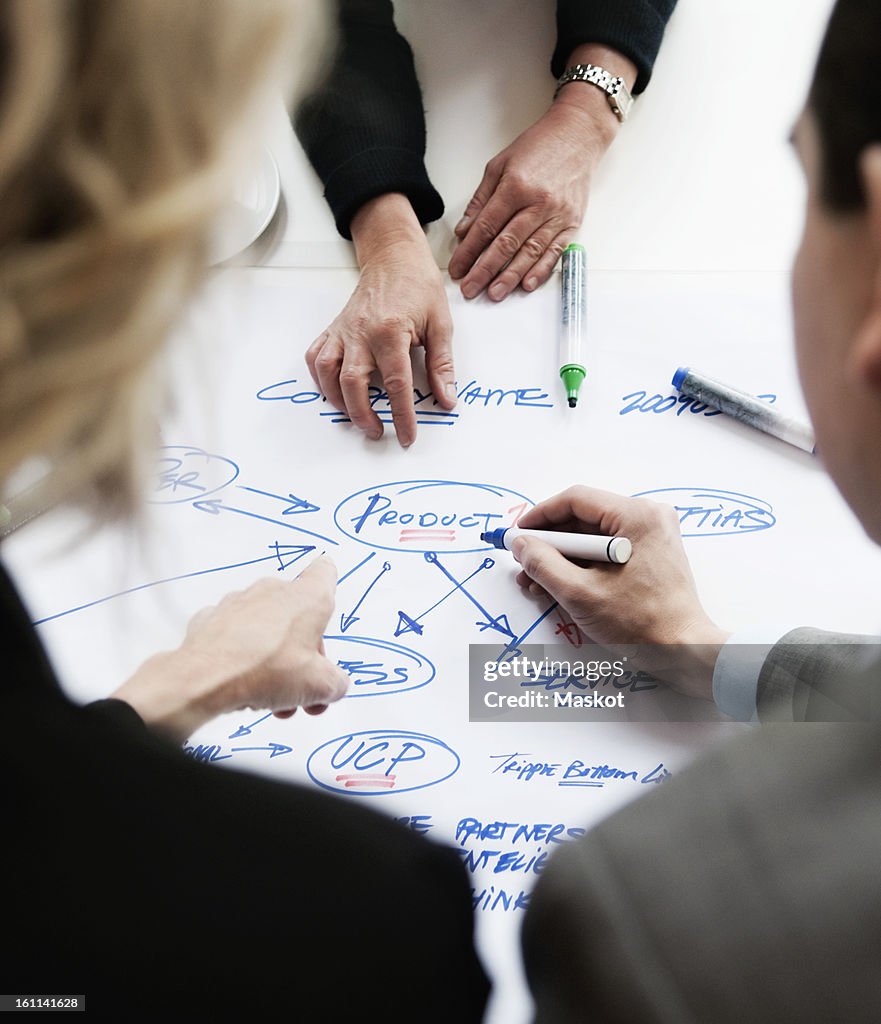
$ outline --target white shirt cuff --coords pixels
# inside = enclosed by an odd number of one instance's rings
[[[777,624],[752,625],[734,633],[721,649],[713,672],[713,695],[715,703],[721,712],[738,721],[757,722],[757,686],[763,664],[771,650],[794,626]]]

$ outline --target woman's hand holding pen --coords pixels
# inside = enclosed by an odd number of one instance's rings
[[[319,558],[295,580],[267,577],[245,590],[227,595],[217,605],[198,612],[189,623],[183,643],[174,651],[157,654],[146,663],[111,696],[131,704],[148,724],[181,741],[217,715],[243,708],[268,709],[284,717],[300,706],[310,713],[319,713],[347,692],[349,677],[325,655],[322,637],[334,603],[336,569],[327,558]]]
[[[519,537],[513,541],[511,552],[522,567],[516,582],[536,596],[547,596],[559,602],[589,639],[604,646],[650,645],[641,652],[649,660],[634,667],[645,669],[688,695],[712,699],[712,675],[718,651],[730,635],[712,623],[701,603],[682,543],[678,517],[671,507],[640,498],[631,498],[577,485],[533,507],[516,524],[525,529],[548,529],[627,537],[632,543],[633,554],[625,566],[605,563],[576,564],[542,541],[529,537]]]
[[[344,309],[307,351],[306,362],[317,385],[326,398],[372,439],[381,438],[384,426],[371,405],[369,388],[374,371],[378,371],[388,397],[398,441],[406,449],[417,437],[410,348],[424,346],[428,383],[441,409],[451,410],[456,404],[452,350],[452,321],[441,274],[408,200],[403,195],[388,194],[365,203],[352,220],[351,228],[361,272],[358,284]]]

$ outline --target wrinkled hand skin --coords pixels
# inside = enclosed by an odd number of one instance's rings
[[[307,350],[306,361],[315,383],[325,397],[372,440],[383,436],[383,425],[370,404],[369,385],[377,371],[389,399],[397,441],[406,449],[416,440],[417,426],[414,405],[411,349],[423,346],[429,385],[441,409],[450,410],[457,404],[452,349],[452,322],[442,276],[407,198],[393,194],[366,203],[352,221],[352,232],[361,269],[359,281],[344,309]]]
[[[244,708],[272,711],[284,718],[299,706],[316,715],[347,692],[349,677],[324,654],[323,635],[334,604],[336,569],[327,558],[319,558],[295,580],[267,576],[244,590],[228,594],[217,605],[201,610],[190,620],[184,640],[178,649],[153,656],[111,696],[130,703],[148,725],[180,741],[217,715]]]
[[[492,301],[502,301],[520,286],[528,293],[547,281],[565,247],[573,240],[583,221],[595,169],[621,127],[602,91],[590,83],[572,82],[562,88],[545,114],[487,164],[483,177],[455,230],[459,242],[450,260],[450,276],[459,281],[463,296],[468,300],[485,292]],[[573,51],[565,66],[591,63],[623,77],[630,89],[636,81],[636,67],[628,58],[602,45],[586,44]]]

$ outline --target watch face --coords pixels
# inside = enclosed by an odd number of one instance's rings
[[[633,98],[622,82],[622,87],[617,91],[614,97],[610,97],[613,109],[617,116],[623,121],[629,114],[633,104]]]

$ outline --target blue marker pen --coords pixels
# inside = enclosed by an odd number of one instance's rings
[[[525,529],[512,527],[495,529],[489,532],[481,533],[481,540],[496,548],[510,551],[513,540],[520,536],[534,537],[550,545],[566,557],[594,561],[602,561],[620,564],[626,563],[631,557],[632,545],[629,539],[622,537],[609,537],[576,533]]]
[[[749,393],[722,383],[688,367],[680,367],[673,376],[672,384],[680,393],[720,411],[748,425],[780,439],[811,454],[815,454],[815,438],[810,426],[784,414]]]

